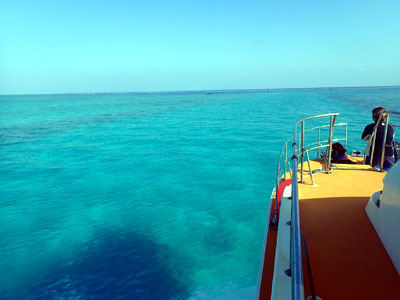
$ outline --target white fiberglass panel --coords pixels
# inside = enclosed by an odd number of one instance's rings
[[[400,228],[400,163],[397,163],[387,174],[383,181],[384,183],[384,188],[382,194],[376,193],[370,199],[366,207],[366,211],[374,227],[400,276],[400,234],[399,236]]]

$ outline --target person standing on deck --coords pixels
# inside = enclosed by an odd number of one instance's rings
[[[370,162],[370,157],[372,150],[372,143],[369,150],[369,154],[366,158],[366,164],[370,164],[373,167],[380,167],[382,155],[382,148],[384,141],[386,116],[384,114],[381,119],[380,123],[377,128],[376,134],[375,145],[372,164]],[[395,160],[394,159],[393,142],[395,133],[394,128],[389,122],[387,131],[385,151],[384,156],[385,154],[383,169],[386,171],[390,169],[394,164]],[[366,126],[362,135],[362,140],[368,141],[373,133],[375,125],[379,118],[380,114],[385,111],[385,107],[377,107],[372,110],[372,117],[375,122]]]

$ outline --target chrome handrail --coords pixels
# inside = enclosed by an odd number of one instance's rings
[[[292,178],[292,213],[291,217],[290,252],[290,265],[292,284],[292,300],[304,300],[304,288],[302,264],[301,235],[300,224],[298,191],[297,170],[298,166],[297,145],[296,143],[297,139],[297,127],[300,123],[302,126],[302,135],[301,139],[302,143],[302,149],[304,149],[304,124],[306,120],[325,117],[330,117],[329,138],[328,161],[328,166],[327,170],[329,173],[334,128],[334,124],[339,113],[333,113],[306,118],[295,123],[293,141],[292,149],[293,147],[292,166],[293,171]],[[304,162],[304,151],[302,150],[302,165]],[[303,171],[303,166],[300,167]]]
[[[304,300],[304,286],[302,264],[301,236],[299,213],[298,193],[297,172],[298,162],[296,138],[297,122],[295,126],[294,141],[292,148],[293,153],[292,160],[292,167],[293,171],[292,178],[292,205],[291,218],[290,241],[290,268],[292,291],[292,300]]]
[[[286,164],[288,159],[287,152],[287,144],[293,138],[292,149],[292,193],[291,197],[292,201],[291,211],[290,234],[290,271],[292,283],[292,300],[304,300],[304,288],[302,262],[301,236],[299,210],[298,189],[298,177],[299,159],[301,162],[300,182],[303,182],[303,173],[304,155],[306,155],[310,171],[311,182],[313,183],[311,166],[308,152],[315,149],[319,150],[323,147],[328,147],[328,161],[326,171],[330,173],[330,161],[331,157],[334,127],[336,118],[340,113],[330,113],[306,118],[299,121],[295,124],[293,137],[286,140],[281,149],[278,160],[276,186],[275,191],[275,208],[273,220],[277,223],[278,191],[282,177],[286,178]],[[305,133],[318,128],[318,146],[306,150],[305,141]],[[305,121],[324,117],[330,117],[329,125],[324,125],[305,130]],[[320,133],[320,128],[329,127],[329,138],[321,146]],[[285,157],[284,161],[285,169],[285,174],[282,176],[280,168],[282,155],[285,150]],[[345,126],[346,130],[346,135],[344,139],[347,146],[347,123],[340,123],[336,126]],[[301,132],[298,137],[298,127],[301,123]],[[301,144],[298,148],[297,140]],[[301,160],[298,158],[301,154]],[[335,139],[338,140],[344,140],[342,139]]]

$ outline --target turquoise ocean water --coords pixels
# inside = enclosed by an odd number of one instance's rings
[[[42,95],[0,96],[0,299],[254,299],[269,198],[274,185],[277,156],[284,140],[292,133],[294,121],[307,116],[331,112],[341,112],[338,122],[349,122],[349,150],[366,147],[360,138],[363,127],[371,122],[370,109],[382,105],[393,111],[400,111],[400,88],[388,88],[314,89],[302,90],[244,91],[172,93]]]

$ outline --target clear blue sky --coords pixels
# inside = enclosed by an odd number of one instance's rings
[[[106,92],[186,90],[235,89],[344,86],[400,85],[400,0],[331,1],[287,0],[274,1],[244,0],[117,0],[109,1],[95,0],[44,0],[40,1],[0,0],[0,94],[86,92]]]

